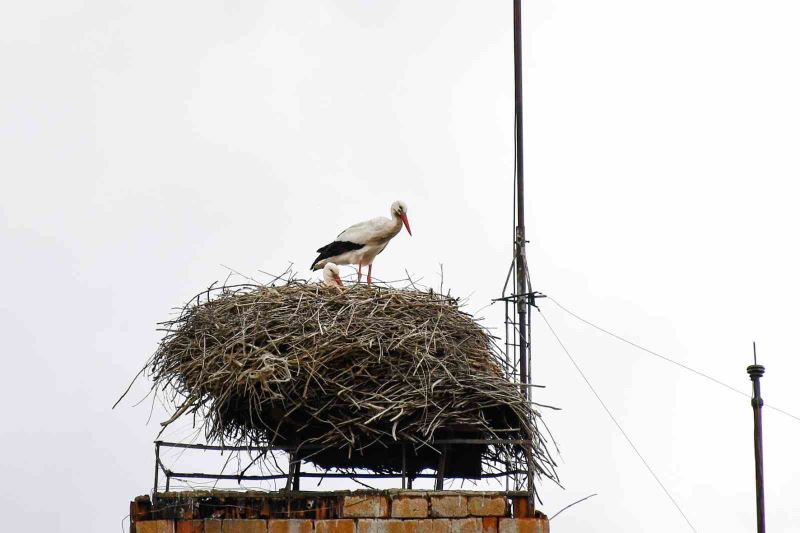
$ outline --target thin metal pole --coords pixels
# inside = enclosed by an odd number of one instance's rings
[[[154,486],[153,491],[154,495],[157,492],[158,488],[159,468],[160,442],[156,441],[155,446],[155,465]]]
[[[292,490],[296,491],[300,491],[301,464],[302,465],[301,461],[298,457],[297,460],[294,471],[293,482]]]
[[[527,333],[526,329],[527,299],[521,296],[527,292],[527,284],[525,258],[524,172],[523,143],[523,108],[522,75],[521,30],[521,0],[514,0],[514,57],[515,91],[515,127],[516,179],[517,219],[515,239],[516,283],[519,341],[519,350],[520,380],[524,397],[528,398],[528,388],[524,386],[528,383],[527,353]]]
[[[514,0],[514,56],[515,90],[515,150],[516,170],[515,168],[517,209],[515,241],[516,285],[519,340],[519,359],[520,381],[523,397],[527,400],[529,396],[529,346],[530,318],[527,314],[528,300],[529,286],[525,247],[526,242],[525,221],[524,166],[523,120],[522,50],[521,13],[521,0]],[[535,509],[535,489],[533,477],[532,451],[530,446],[525,446],[525,457],[528,472],[527,481],[530,508]]]
[[[295,472],[296,464],[294,460],[294,454],[289,453],[289,458],[288,471],[286,477],[286,484],[285,489],[287,493],[291,490]]]
[[[446,443],[440,450],[440,455],[436,481],[435,486],[435,490],[441,491],[444,487],[444,481],[446,465],[448,448]]]
[[[401,483],[402,485],[402,489],[406,489],[407,468],[406,461],[406,447],[404,442],[402,445],[402,456],[401,475],[402,479]]]
[[[753,384],[753,395],[751,400],[754,416],[754,442],[755,464],[756,492],[757,518],[757,533],[765,533],[764,485],[763,468],[763,446],[762,423],[762,412],[763,401],[761,397],[760,384],[760,378],[765,374],[765,367],[757,364],[755,342],[753,343],[754,357],[754,364],[747,367],[747,371]]]

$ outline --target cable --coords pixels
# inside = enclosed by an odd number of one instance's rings
[[[616,334],[597,325],[580,316],[566,308],[553,298],[548,295],[547,299],[563,311],[580,321],[618,340],[688,371],[715,383],[745,397],[750,398],[751,394],[742,391],[711,376],[649,349]],[[800,417],[774,406],[765,403],[764,406],[774,410],[800,422]]]
[[[567,349],[540,309],[539,310],[540,315],[563,350],[598,401],[634,451],[661,488],[678,511],[692,530],[697,533],[697,531],[679,505],[636,447],[634,443],[623,429],[590,382],[573,357]]]
[[[750,395],[735,388],[725,383],[699,371],[693,369],[681,363],[639,345],[586,320],[563,306],[553,298],[548,296],[548,299],[563,311],[590,326],[619,340],[657,357],[714,382],[732,391],[744,396],[749,397]]]
[[[560,514],[564,511],[572,507],[597,495],[596,493],[590,495],[580,499],[566,506],[551,516],[550,516],[549,520],[552,521]]]

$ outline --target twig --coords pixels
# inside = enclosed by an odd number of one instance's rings
[[[554,519],[561,513],[569,508],[590,498],[597,495],[596,493],[590,495],[576,501],[568,505],[560,510],[548,519],[551,521]]]

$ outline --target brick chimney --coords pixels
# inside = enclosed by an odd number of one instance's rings
[[[528,494],[521,492],[428,491],[414,490],[299,492],[252,492],[204,491],[155,493],[153,500],[148,496],[137,497],[130,505],[131,533],[549,533],[549,522],[546,516],[537,511],[535,516],[528,516]]]

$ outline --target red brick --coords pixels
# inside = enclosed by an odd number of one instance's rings
[[[138,497],[130,503],[130,517],[133,522],[144,520],[146,520],[151,510],[151,503],[148,497]]]
[[[388,533],[390,528],[393,523],[399,523],[399,520],[391,520],[369,519],[358,520],[358,533]]]
[[[412,519],[408,520],[390,519],[362,519],[358,521],[358,533],[433,533],[432,528],[431,520],[416,520]],[[448,533],[444,529],[438,533]]]
[[[539,511],[536,511],[536,517],[534,514],[534,510],[530,507],[530,503],[527,496],[517,496],[512,498],[511,499],[511,515],[515,518],[541,518]]]
[[[319,520],[338,517],[339,513],[338,512],[339,507],[338,502],[338,498],[332,497],[320,498],[316,501],[315,510],[315,519]]]
[[[494,517],[482,517],[482,529],[483,533],[498,533],[498,518]]]
[[[370,518],[382,518],[388,516],[388,502],[386,496],[372,495],[356,495],[352,496],[344,496],[343,512],[342,516],[346,518],[357,518],[361,517]]]
[[[516,497],[512,499],[512,513],[514,518],[525,518],[529,517],[529,504],[528,497]]]
[[[542,518],[501,518],[499,521],[499,533],[549,533],[549,520]]]
[[[431,533],[449,533],[450,525],[450,519],[435,519],[430,521],[431,523]]]
[[[399,522],[399,520],[386,520],[364,519],[358,520],[357,528],[358,533],[388,533],[388,526],[387,522]]]
[[[203,522],[203,533],[222,533],[222,520],[218,520],[215,518],[206,518]]]
[[[422,496],[398,496],[392,499],[391,506],[391,516],[394,518],[427,518],[428,514],[428,501],[426,497]]]
[[[402,532],[397,533],[433,533],[432,520],[423,520],[412,519],[408,520],[402,520]]]
[[[460,495],[445,495],[443,496],[431,496],[431,517],[466,517],[468,513],[467,497]]]
[[[482,524],[480,518],[467,518],[465,519],[455,519],[451,520],[449,529],[450,533],[481,533],[482,529]]]
[[[218,519],[204,519],[204,533],[222,533],[222,520]]]
[[[151,520],[149,521],[144,521],[136,522],[136,533],[175,533],[175,523],[171,520]]]
[[[315,533],[355,533],[356,529],[356,524],[354,520],[350,519],[324,519],[315,521]]]
[[[269,533],[313,533],[313,521],[309,519],[276,519],[274,520],[269,520],[267,525]]]
[[[468,506],[469,514],[473,516],[506,516],[506,498],[503,496],[469,496]]]
[[[179,520],[176,524],[176,533],[204,533],[203,522],[202,520]]]
[[[260,519],[227,519],[222,521],[222,533],[267,533],[267,521]]]

